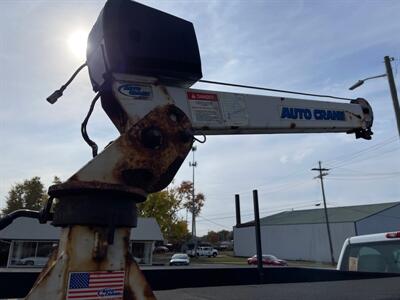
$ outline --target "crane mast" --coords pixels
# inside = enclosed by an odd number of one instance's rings
[[[120,132],[120,136],[97,155],[79,170],[63,183],[54,185],[49,188],[50,199],[59,199],[54,215],[50,215],[51,200],[40,215],[41,222],[51,219],[54,225],[62,228],[59,247],[55,250],[26,299],[73,299],[80,295],[82,299],[155,299],[154,295],[129,251],[129,230],[137,224],[137,203],[145,201],[148,194],[162,190],[171,182],[191,149],[196,135],[276,134],[311,133],[354,133],[357,138],[371,139],[373,118],[373,112],[367,101],[361,98],[345,103],[216,91],[191,88],[202,76],[199,50],[193,24],[187,21],[129,0],[108,0],[101,12],[89,36],[86,61],[93,89],[98,94],[92,103],[92,110],[97,98],[101,99],[102,107]],[[103,278],[102,276],[114,278],[114,281],[100,286],[95,285],[84,287],[82,278]],[[47,99],[53,104],[62,94],[65,85]],[[87,118],[82,126],[82,132],[86,132]],[[86,135],[85,140],[94,147],[93,143]]]

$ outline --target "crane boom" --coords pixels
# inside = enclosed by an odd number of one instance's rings
[[[317,133],[338,132],[357,133],[357,137],[371,138],[371,128],[373,121],[372,109],[366,100],[362,99],[353,100],[349,103],[343,103],[313,100],[256,95],[175,87],[166,87],[158,84],[150,78],[139,77],[115,74],[112,86],[112,95],[104,94],[103,98],[104,108],[119,130],[123,132],[128,123],[120,120],[131,120],[130,123],[139,120],[157,106],[168,104],[174,104],[184,112],[191,121],[194,134],[214,135],[237,134],[307,133]],[[120,111],[115,118],[116,105]],[[120,118],[121,114],[126,116],[122,119]]]

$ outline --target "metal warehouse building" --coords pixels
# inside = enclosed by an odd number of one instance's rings
[[[263,254],[273,254],[282,259],[330,262],[330,254],[326,223],[323,209],[309,209],[311,210],[288,211],[265,217],[260,219],[262,247]],[[327,208],[335,261],[337,261],[344,241],[347,237],[366,234],[400,230],[400,202],[354,206]],[[256,253],[256,247],[254,221],[246,223],[239,224],[234,227],[234,252],[236,256],[250,257]]]

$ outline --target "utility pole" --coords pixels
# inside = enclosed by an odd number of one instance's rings
[[[196,145],[195,147],[194,145],[191,150],[192,150],[192,162],[189,162],[189,166],[192,167],[192,182],[193,186],[192,191],[192,238],[194,242],[196,235],[195,215],[195,167],[197,167],[197,163],[195,160],[195,152],[197,149]]]
[[[389,85],[393,103],[396,119],[398,132],[400,137],[400,109],[398,97],[395,83],[392,70],[391,64],[391,60],[395,60],[394,59],[389,57],[390,56],[385,56],[384,59],[386,69],[386,73],[388,80]]]
[[[330,169],[322,168],[321,163],[321,161],[319,161],[319,168],[314,168],[310,170],[315,171],[319,171],[319,175],[314,178],[318,178],[320,179],[322,192],[324,208],[325,218],[329,242],[331,261],[332,265],[335,265],[335,261],[334,259],[332,242],[330,228],[326,203],[326,200],[324,188],[323,177],[328,175],[328,173],[323,173],[323,171],[326,172]]]

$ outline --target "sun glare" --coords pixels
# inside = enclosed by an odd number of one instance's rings
[[[68,40],[68,44],[69,48],[74,55],[78,58],[82,60],[85,60],[86,52],[87,41],[88,33],[82,30],[77,30],[69,35]]]

